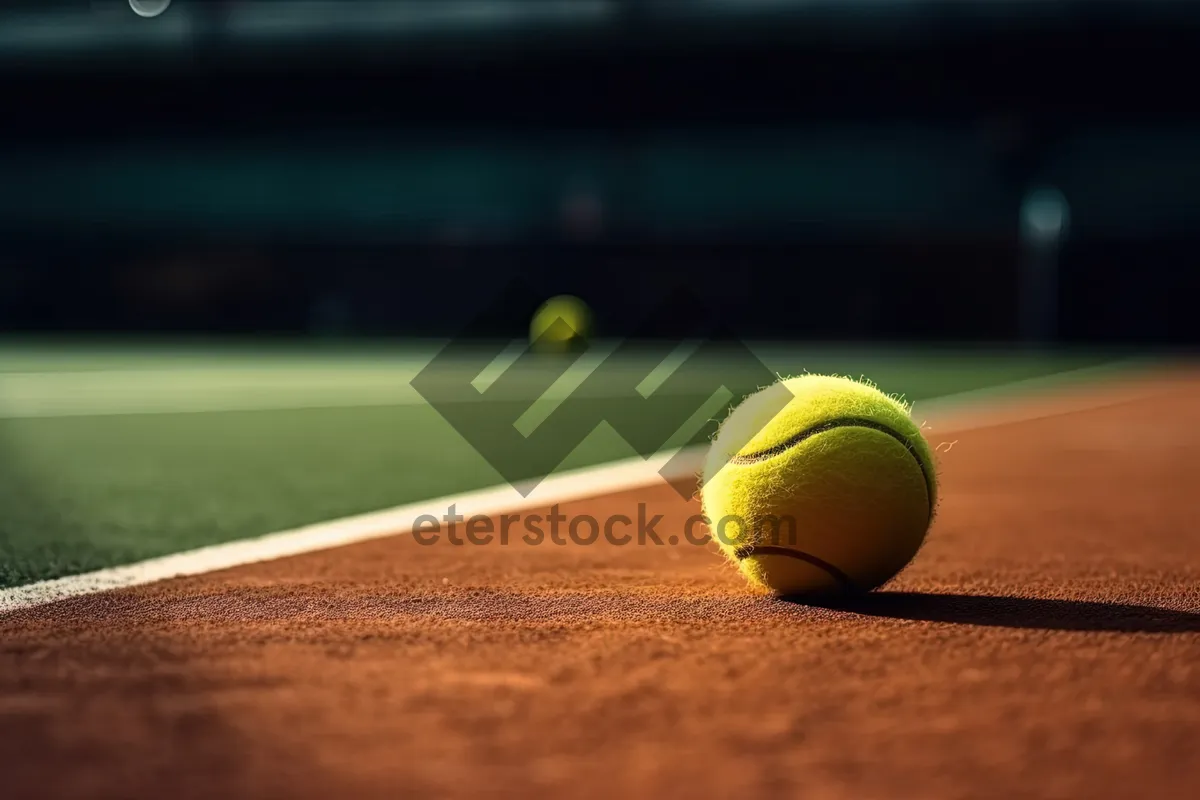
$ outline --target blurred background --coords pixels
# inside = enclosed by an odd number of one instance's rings
[[[1186,348],[1200,341],[1200,321],[1185,301],[1200,285],[1200,109],[1187,78],[1200,62],[1200,6],[1188,2],[833,0],[134,0],[4,0],[0,10],[0,329],[10,334],[180,334],[327,337],[443,337],[461,328],[465,309],[487,303],[513,276],[528,280],[544,297],[567,292],[585,298],[603,335],[624,336],[666,292],[685,285],[728,315],[739,337],[816,341],[1017,343]],[[521,335],[534,309],[518,305],[496,321],[498,335]],[[681,321],[662,319],[665,336]]]

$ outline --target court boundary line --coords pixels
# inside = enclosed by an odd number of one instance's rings
[[[0,589],[0,615],[76,597],[208,573],[405,534],[425,515],[439,518],[452,507],[466,519],[477,514],[493,516],[644,488],[653,484],[690,478],[698,475],[707,447],[695,446],[662,452],[649,458],[634,457],[550,475],[525,498],[509,483],[435,498],[226,543],[211,545],[129,564]],[[1106,384],[1129,374],[1115,365],[1107,369],[1087,368],[914,403],[911,415],[928,435],[965,431],[1116,405],[1167,390],[1151,381],[1121,382],[1121,391],[1106,391]],[[1078,394],[1061,389],[1082,376]]]

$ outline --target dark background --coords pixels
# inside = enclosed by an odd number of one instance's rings
[[[1094,343],[1187,348],[1200,342],[1194,310],[1200,223],[1200,112],[1192,78],[1200,71],[1200,8],[1187,2],[774,3],[546,1],[480,3],[175,1],[160,18],[138,19],[123,1],[4,3],[0,26],[0,332],[444,336],[510,279],[523,276],[544,296],[572,291],[593,305],[602,335],[625,335],[664,294],[685,285],[701,295],[696,314],[721,316],[740,336],[837,341]],[[1056,251],[1037,260],[1021,235],[1021,204],[1039,188],[1062,194],[1070,219]],[[497,334],[522,334],[532,308],[517,303]],[[688,320],[661,319],[660,332],[669,336]],[[1032,260],[1051,281],[1040,283],[1023,270]]]

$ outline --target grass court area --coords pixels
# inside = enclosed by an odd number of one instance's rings
[[[377,343],[328,345],[128,344],[0,342],[0,588],[78,573],[500,483],[505,479],[408,384],[436,352],[440,343]],[[1047,355],[942,351],[867,352],[796,345],[753,344],[754,354],[774,373],[833,372],[871,379],[883,390],[917,401],[1103,364],[1112,358],[1096,354]],[[757,365],[717,358],[711,366],[734,397],[714,397],[710,384],[676,394],[681,407],[699,412],[710,428],[728,405],[756,388]],[[529,389],[497,399],[484,392],[460,402],[509,404],[514,420],[529,409],[547,411],[573,392],[572,381],[586,375],[604,353],[603,343],[568,370],[549,392],[541,392],[543,377],[530,370]],[[577,447],[559,469],[581,467],[636,455],[628,443],[603,425]],[[618,366],[639,376],[670,368],[650,349]],[[503,358],[479,375],[478,388],[504,369]],[[692,431],[680,430],[664,446],[683,445]],[[543,367],[557,374],[568,366],[548,360]],[[479,364],[468,359],[463,374],[474,373]],[[603,409],[605,396],[584,398]]]

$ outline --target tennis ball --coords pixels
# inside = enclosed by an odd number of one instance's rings
[[[570,295],[559,295],[548,300],[537,309],[530,324],[530,344],[535,351],[556,353],[576,351],[584,348],[592,332],[592,314],[587,305],[577,297]]]
[[[778,596],[841,595],[868,592],[890,580],[911,561],[923,543],[937,505],[937,479],[932,452],[905,404],[867,383],[836,376],[805,375],[780,381],[745,398],[720,425],[703,467],[702,506],[714,540],[754,587]]]

